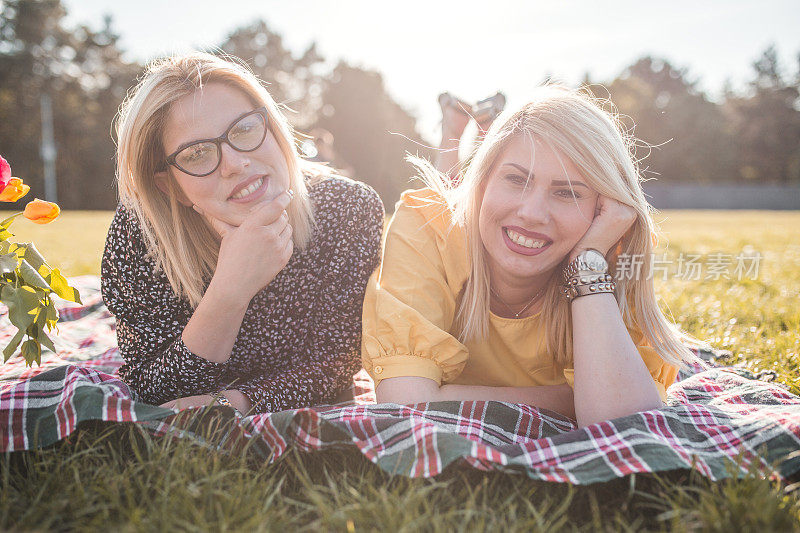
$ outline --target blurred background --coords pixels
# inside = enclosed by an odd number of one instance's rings
[[[403,2],[399,3],[298,1],[184,2],[69,0],[11,0],[0,2],[0,151],[31,187],[33,196],[56,201],[65,209],[109,210],[115,207],[113,121],[119,105],[148,60],[163,54],[197,48],[234,54],[245,60],[268,85],[273,97],[293,110],[287,114],[298,131],[314,136],[316,146],[304,138],[297,140],[309,156],[327,160],[376,188],[390,212],[401,191],[410,186],[411,168],[403,161],[406,151],[432,157],[440,138],[437,94],[446,91],[473,102],[502,90],[512,108],[524,102],[528,91],[548,78],[589,87],[596,95],[611,97],[641,143],[638,153],[654,206],[668,208],[800,209],[800,4],[796,1],[671,2],[668,7],[629,1],[598,3],[578,2]]]

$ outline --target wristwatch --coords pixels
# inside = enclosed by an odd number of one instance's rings
[[[579,253],[577,257],[567,265],[564,271],[564,278],[567,283],[572,277],[579,276],[595,276],[608,273],[608,263],[602,253],[595,249],[588,249]]]
[[[235,412],[241,416],[245,416],[237,408],[233,406],[227,398],[220,392],[215,398],[215,399],[218,404],[232,408]]]
[[[218,403],[225,406],[232,407],[229,401],[225,396],[220,393],[215,397],[217,403]]]
[[[579,253],[576,257],[564,270],[564,276],[565,284],[562,291],[569,302],[578,297],[602,293],[614,293],[616,286],[612,276],[608,273],[609,267],[603,254],[594,249],[588,249]]]

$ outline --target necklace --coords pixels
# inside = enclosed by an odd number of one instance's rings
[[[521,314],[525,312],[543,292],[545,287],[542,287],[533,297],[519,312],[515,312],[512,307],[507,304],[490,286],[490,291],[498,300],[501,303],[513,314],[515,319],[519,318]]]

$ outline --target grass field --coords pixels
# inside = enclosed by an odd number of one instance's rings
[[[21,217],[17,218],[11,228],[17,242],[33,241],[51,266],[58,268],[67,276],[76,276],[90,274],[99,275],[101,258],[106,235],[114,213],[110,211],[65,211],[54,221],[46,225],[36,225]],[[0,212],[0,221],[9,216],[12,212]]]
[[[501,530],[505,531],[588,530],[800,531],[800,499],[796,489],[754,476],[715,484],[689,472],[634,477],[589,487],[574,487],[530,481],[521,477],[452,469],[433,481],[390,477],[353,452],[329,452],[311,455],[291,453],[272,465],[254,464],[247,455],[224,456],[181,441],[171,443],[153,439],[133,428],[94,427],[81,430],[78,440],[41,451],[19,452],[0,457],[0,530],[63,529],[100,530],[323,530],[432,531]],[[724,362],[774,372],[778,380],[800,395],[800,212],[667,211],[658,216],[665,234],[660,253],[667,253],[667,280],[656,280],[665,308],[686,331],[732,353]],[[98,273],[100,254],[111,213],[68,212],[50,226],[35,227],[22,219],[12,227],[20,241],[33,239],[46,258],[69,275]],[[700,255],[701,279],[682,279],[675,273],[680,256]],[[721,270],[722,261],[712,259],[715,252],[730,256],[729,279],[706,279],[714,263]],[[744,253],[750,267],[757,261],[759,274],[735,278],[736,255]]]

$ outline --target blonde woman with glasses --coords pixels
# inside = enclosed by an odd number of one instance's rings
[[[174,408],[207,405],[215,401],[245,412],[270,412],[330,401],[352,384],[352,376],[360,367],[361,309],[366,282],[378,263],[384,212],[379,198],[369,186],[334,175],[329,169],[298,158],[291,127],[262,84],[240,63],[201,52],[154,61],[122,106],[117,125],[119,206],[108,234],[102,265],[102,292],[109,309],[116,316],[119,348],[125,363],[118,372],[142,401]]]
[[[667,320],[656,304],[650,265],[646,262],[633,279],[617,279],[615,274],[620,254],[648,259],[653,250],[655,229],[632,154],[632,140],[624,134],[615,118],[585,93],[549,85],[538,90],[531,102],[495,121],[457,184],[422,161],[416,161],[429,187],[404,193],[387,231],[381,267],[369,283],[364,307],[363,364],[375,381],[378,402],[412,403],[445,400],[494,400],[530,404],[576,418],[580,426],[662,406],[680,364],[695,357],[688,347],[696,343]]]

